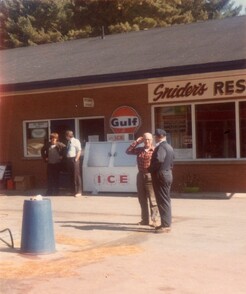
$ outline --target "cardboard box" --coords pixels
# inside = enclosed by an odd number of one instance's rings
[[[16,176],[14,179],[15,184],[15,188],[16,190],[20,190],[22,191],[30,189],[34,187],[34,176],[28,175],[24,175],[26,176]]]

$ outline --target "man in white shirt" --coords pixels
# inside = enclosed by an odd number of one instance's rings
[[[81,179],[80,164],[81,148],[81,144],[79,140],[75,138],[72,131],[68,130],[67,132],[66,130],[66,138],[68,142],[67,145],[67,165],[68,173],[70,174],[71,184],[71,192],[75,194],[73,195],[76,197],[82,196],[82,188]]]

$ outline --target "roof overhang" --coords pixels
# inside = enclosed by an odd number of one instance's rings
[[[109,86],[110,83],[115,84],[124,82],[125,83],[128,81],[130,85],[134,81],[138,83],[143,83],[149,79],[164,77],[170,77],[184,75],[198,74],[225,71],[246,69],[246,58],[241,60],[235,60],[231,61],[217,62],[202,64],[179,66],[154,69],[137,71],[116,73],[112,74],[98,75],[79,77],[75,77],[59,79],[37,81],[25,83],[5,84],[0,85],[0,89],[1,95],[14,95],[30,91],[41,92],[54,89],[57,91],[68,89],[76,86],[81,88],[94,84],[102,86]]]

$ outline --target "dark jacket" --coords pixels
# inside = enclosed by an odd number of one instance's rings
[[[51,145],[51,142],[49,142],[45,144],[44,145],[41,150],[41,155],[44,160],[48,159],[49,149]],[[61,157],[64,157],[66,153],[66,145],[60,142],[58,142],[57,141],[56,146],[57,151]]]
[[[174,151],[171,145],[170,145],[165,141],[163,141],[156,147],[154,151],[151,159],[151,163],[149,169],[147,170],[151,173],[157,172],[161,170],[166,171],[171,171],[173,167],[174,155]]]

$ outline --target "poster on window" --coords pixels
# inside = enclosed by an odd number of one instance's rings
[[[29,156],[41,156],[41,149],[46,141],[48,140],[48,122],[29,122],[27,123],[26,124],[26,154]]]

